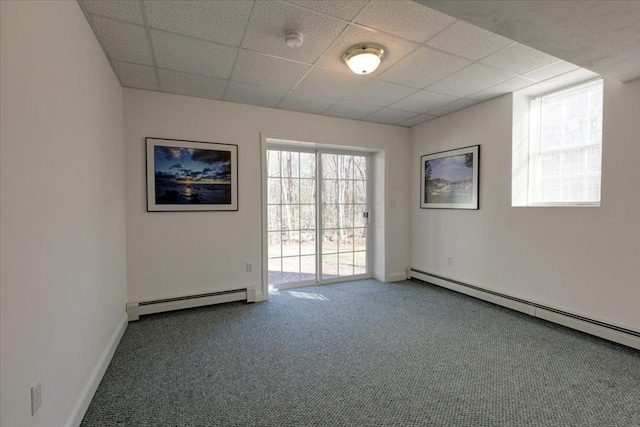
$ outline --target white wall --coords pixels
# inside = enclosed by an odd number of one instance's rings
[[[0,220],[1,246],[0,267],[1,333],[1,405],[0,425],[10,427],[65,425],[87,389],[88,383],[116,330],[122,329],[126,294],[126,276],[122,101],[122,91],[77,2],[9,2],[1,1],[1,129]],[[41,409],[32,418],[30,411],[30,387],[41,379],[43,397]]]
[[[605,322],[640,331],[640,119],[640,80],[623,84],[605,79],[604,96],[602,195],[601,208],[555,208],[511,207],[511,167],[512,107],[511,96],[504,96],[421,125],[412,129],[411,182],[411,228],[412,232],[411,265],[416,268]],[[426,154],[476,144],[481,144],[480,191],[480,211],[419,210],[419,156]],[[445,258],[453,256],[453,264],[448,266]]]
[[[394,201],[397,208],[388,208],[385,217],[387,232],[386,277],[403,274],[409,259],[408,161],[409,147],[409,130],[404,128],[225,102],[129,89],[124,89],[124,102],[127,204],[128,300],[134,301],[205,292],[251,284],[261,289],[262,240],[261,177],[261,133],[269,137],[385,150],[387,205]],[[144,137],[156,137],[237,144],[239,148],[239,212],[146,212]],[[257,267],[252,273],[245,272],[245,262],[254,262]]]

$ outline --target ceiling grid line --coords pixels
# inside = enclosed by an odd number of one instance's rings
[[[322,15],[327,18],[342,22],[342,23],[347,24],[351,22],[351,20],[344,19],[339,17],[316,10],[296,3],[292,1],[284,0],[277,0],[279,3],[295,8],[303,10],[310,13],[318,15]]]
[[[152,30],[198,41],[212,44],[217,46],[232,47],[237,47],[232,45],[216,42],[210,40],[188,35],[149,25],[142,25],[112,17],[93,13],[92,15],[115,22],[131,25],[143,28],[146,30]],[[429,41],[459,21],[455,21],[423,43],[418,43],[405,38],[378,30],[372,30],[375,32],[386,34],[393,37],[417,44],[415,51],[421,46],[442,53],[462,59],[469,59],[448,51],[426,44]],[[280,59],[296,63],[308,65],[316,65],[316,63],[311,63],[288,58],[284,58],[248,48],[241,45],[241,49],[247,50],[263,56]],[[360,28],[371,30],[371,28],[364,26],[360,24],[339,19],[330,15],[322,14],[328,17],[341,21],[343,21],[349,25]],[[511,44],[474,61],[479,62],[491,55],[519,43],[514,42]],[[140,63],[118,59],[118,61],[134,64],[145,65]],[[144,0],[138,0],[144,9]],[[311,10],[298,5],[297,6],[306,10]],[[282,0],[283,3],[290,4],[286,0]],[[342,33],[348,29],[346,27]],[[329,49],[328,47],[325,52]]]
[[[141,13],[144,24],[145,31],[147,39],[151,53],[152,62],[154,67],[154,71],[158,89],[160,91],[162,91],[162,83],[160,78],[160,74],[153,46],[153,42],[151,37],[150,30],[146,13],[144,2],[141,0],[139,0],[140,8]]]
[[[254,12],[255,6],[255,1],[252,5],[251,10],[244,29],[243,28],[243,33],[239,48],[238,55],[244,43],[246,36],[249,23]],[[236,59],[233,64],[232,67],[229,78],[226,83],[224,88],[223,93],[222,99],[226,99],[227,94],[228,96],[229,81],[231,81],[237,62],[237,54]]]
[[[289,95],[295,91],[295,90],[300,84],[313,70],[319,68],[323,68],[317,64],[327,53],[331,48],[336,41],[348,30],[350,24],[348,23],[338,36],[330,43],[318,58],[312,65],[310,69],[305,74],[283,98],[279,104]],[[322,111],[323,113],[333,107],[352,93],[359,89],[361,85],[355,88],[349,93],[336,101]],[[357,18],[357,13],[356,15],[353,19]],[[360,77],[365,78],[365,75]],[[369,76],[366,76],[368,80]],[[363,8],[367,5],[365,4]],[[367,82],[363,82],[363,84]]]
[[[412,126],[487,100],[558,76],[568,80],[596,75],[561,59],[535,50],[513,39],[471,24],[461,16],[436,10],[452,6],[438,1],[311,0],[265,1],[238,0],[231,2],[173,2],[78,0],[83,11],[122,86],[240,103],[404,126]],[[371,74],[355,77],[343,61],[344,51],[361,43],[377,44],[386,51],[379,69]],[[304,43],[295,49],[284,45],[287,30],[302,32]],[[500,8],[499,2],[488,1],[492,8]]]

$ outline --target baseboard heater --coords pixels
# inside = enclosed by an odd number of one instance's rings
[[[499,305],[593,335],[634,348],[640,349],[640,332],[620,327],[532,302],[448,278],[412,268],[408,268],[407,273],[407,279],[415,279],[452,290],[461,293]]]
[[[198,307],[236,301],[245,301],[249,303],[255,302],[256,298],[256,291],[254,287],[246,287],[248,288],[231,289],[207,293],[195,294],[163,299],[129,302],[125,305],[129,321],[133,321],[138,320],[141,315]]]

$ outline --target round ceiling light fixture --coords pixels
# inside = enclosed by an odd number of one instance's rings
[[[384,53],[384,49],[374,45],[358,45],[349,49],[344,55],[343,59],[352,72],[362,75],[371,73],[377,69],[382,60]]]

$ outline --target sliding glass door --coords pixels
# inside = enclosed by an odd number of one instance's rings
[[[268,280],[270,288],[292,287],[338,280],[365,277],[369,271],[368,255],[367,156],[358,154],[315,151],[300,151],[289,148],[272,148],[267,149],[267,220]]]
[[[268,254],[268,281],[270,286],[298,283],[317,282],[317,227],[316,200],[317,186],[316,173],[317,169],[315,153],[268,150],[267,161],[268,176],[267,180]]]
[[[366,157],[342,154],[333,154],[321,153],[321,190],[322,238],[321,242],[322,254],[322,280],[359,275],[367,273],[367,223],[366,219],[367,211],[366,198],[367,194],[366,165]]]

